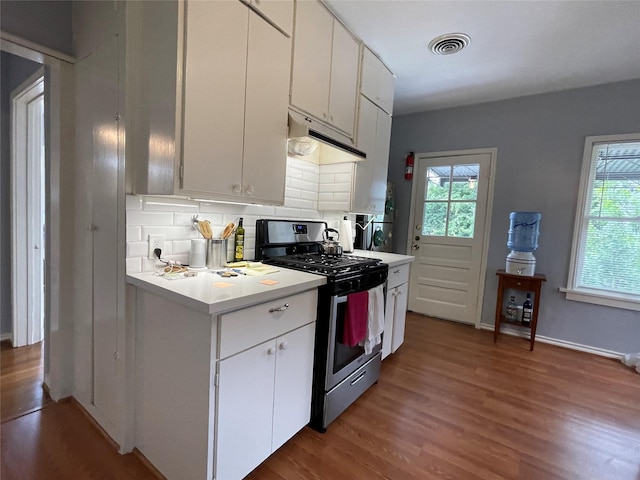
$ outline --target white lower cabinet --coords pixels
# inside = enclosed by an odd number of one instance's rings
[[[215,480],[233,480],[243,478],[309,422],[310,416],[315,325],[316,291],[279,300],[273,304],[263,304],[226,315],[221,316],[220,353],[231,355],[218,361],[217,414],[215,464]],[[261,343],[246,349],[245,339],[261,335]],[[243,327],[253,321],[258,322],[251,332],[247,332]]]
[[[316,290],[299,293],[220,315],[198,312],[168,299],[137,288],[135,320],[135,447],[169,480],[238,480],[243,478],[310,421],[317,296]]]
[[[410,265],[406,264],[389,268],[389,274],[387,282],[387,287],[385,313],[385,321],[382,351],[382,359],[395,352],[404,341],[405,324],[408,296],[408,285]]]

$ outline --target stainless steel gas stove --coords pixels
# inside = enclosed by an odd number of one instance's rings
[[[386,282],[388,266],[379,260],[351,255],[332,256],[322,254],[323,233],[328,225],[323,221],[258,220],[256,224],[256,259],[265,263],[327,276],[327,284],[319,289],[317,312],[311,426],[322,431],[377,380],[381,363],[380,344],[368,355],[361,346],[352,347],[341,343],[346,310],[347,296],[351,293],[367,291]]]

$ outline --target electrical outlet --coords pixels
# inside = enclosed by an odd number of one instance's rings
[[[150,234],[148,237],[148,242],[149,246],[148,253],[148,258],[153,260],[158,258],[157,257],[154,252],[155,248],[159,248],[164,252],[164,248],[165,234]]]

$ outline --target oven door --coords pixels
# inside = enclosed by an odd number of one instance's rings
[[[381,344],[375,346],[370,354],[365,354],[364,347],[360,346],[351,347],[342,343],[344,322],[346,317],[347,296],[331,296],[330,326],[329,333],[327,364],[327,373],[325,381],[325,390],[329,391],[346,378],[370,359],[381,349]]]

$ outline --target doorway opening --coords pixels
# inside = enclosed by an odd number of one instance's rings
[[[47,305],[45,291],[46,231],[46,189],[45,74],[45,67],[40,63],[6,51],[2,50],[2,84],[1,92],[3,117],[2,138],[2,236],[2,264],[9,266],[2,273],[2,310],[1,333],[2,422],[38,410],[52,401],[43,387],[45,368],[45,313]]]

